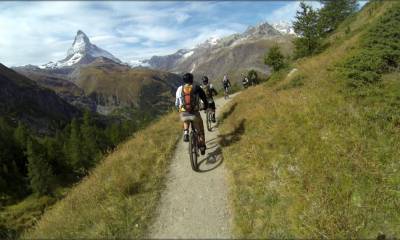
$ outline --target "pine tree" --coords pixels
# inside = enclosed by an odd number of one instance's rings
[[[83,123],[81,127],[82,139],[82,159],[85,170],[87,170],[95,164],[95,160],[97,160],[98,159],[99,149],[97,142],[96,129],[92,122],[90,114],[88,111],[85,111],[83,121]]]
[[[70,125],[70,133],[68,141],[66,145],[66,154],[68,157],[69,162],[75,172],[79,174],[83,174],[84,172],[84,168],[81,159],[82,155],[81,144],[81,137],[80,132],[79,125],[76,119],[73,119]]]
[[[322,35],[325,35],[335,30],[338,26],[345,18],[354,13],[358,9],[358,5],[356,0],[334,0],[336,1],[321,0],[320,2],[324,5],[319,12],[320,13],[319,26]]]
[[[301,2],[300,5],[300,10],[297,11],[296,15],[296,19],[293,25],[295,33],[300,36],[294,40],[295,50],[295,57],[297,58],[307,56],[313,54],[320,45],[321,40],[318,22],[319,20],[319,16],[318,12],[314,10],[311,6]]]
[[[28,132],[26,127],[23,123],[19,121],[18,124],[17,128],[14,131],[14,138],[17,144],[20,146],[21,150],[25,150],[25,149],[27,145],[28,136]]]
[[[51,167],[44,155],[43,151],[40,147],[39,143],[28,140],[27,147],[28,169],[28,177],[30,181],[30,186],[34,193],[36,193],[40,195],[44,195],[50,193],[53,179],[53,175]]]
[[[273,66],[272,67],[274,71],[278,71],[284,67],[285,65],[285,59],[283,55],[280,50],[279,46],[275,45],[276,46],[273,46],[265,57],[264,59],[264,63],[267,65]]]
[[[109,133],[108,133],[110,141],[115,148],[118,144],[122,139],[121,133],[122,135],[121,127],[119,123],[113,123],[109,129],[108,130]]]
[[[0,117],[0,174],[1,178],[0,189],[0,196],[3,194],[11,195],[15,196],[25,192],[27,185],[24,176],[26,173],[26,158],[23,152],[24,146],[21,147],[14,139],[14,131],[12,128],[3,117]]]

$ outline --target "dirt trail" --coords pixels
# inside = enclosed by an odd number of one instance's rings
[[[181,140],[179,142],[172,161],[167,178],[166,188],[161,197],[161,203],[157,211],[158,216],[150,230],[149,238],[157,238],[161,239],[174,238],[231,238],[231,215],[228,206],[228,187],[226,179],[226,171],[223,161],[220,147],[218,144],[218,128],[213,124],[212,133],[206,130],[206,136],[207,150],[205,155],[199,157],[200,167],[200,172],[195,172],[191,169],[188,152],[188,144]],[[222,98],[216,101],[217,111],[217,115],[222,106],[229,101]],[[203,120],[205,120],[204,112],[202,114]]]

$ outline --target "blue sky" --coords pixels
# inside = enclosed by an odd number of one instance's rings
[[[52,61],[56,61],[64,58],[68,49],[72,43],[77,30],[81,30],[85,32],[93,43],[126,62],[134,60],[147,58],[153,55],[163,55],[172,53],[181,48],[190,48],[202,42],[211,37],[219,37],[243,31],[250,25],[255,25],[263,21],[267,21],[272,23],[280,21],[292,21],[299,3],[294,1],[275,1],[207,2],[194,1],[190,2],[139,2],[135,1],[129,2],[104,1],[100,2],[86,1],[56,1],[52,2],[42,1],[33,2],[0,2],[0,62],[8,66],[16,66],[30,64],[40,65]],[[319,2],[309,2],[317,7]]]

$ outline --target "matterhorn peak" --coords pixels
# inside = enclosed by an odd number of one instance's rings
[[[86,34],[83,31],[79,30],[78,30],[73,43],[71,47],[69,49],[67,53],[68,56],[71,55],[78,53],[84,54],[90,49],[91,45],[90,41]]]
[[[88,64],[92,62],[97,58],[102,57],[107,58],[117,63],[121,63],[121,61],[108,52],[98,47],[90,42],[89,38],[82,30],[78,30],[74,39],[72,46],[68,49],[66,58],[55,63],[49,63],[42,66],[42,68],[53,68],[66,67],[78,64]]]

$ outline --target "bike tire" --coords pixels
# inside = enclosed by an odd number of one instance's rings
[[[193,131],[190,133],[189,140],[189,150],[190,160],[191,166],[194,171],[197,171],[197,154],[198,150],[197,143],[197,133],[196,135]]]
[[[206,115],[207,128],[209,132],[210,131],[212,130],[211,123],[212,118],[211,113],[212,115],[211,111],[208,111]]]

